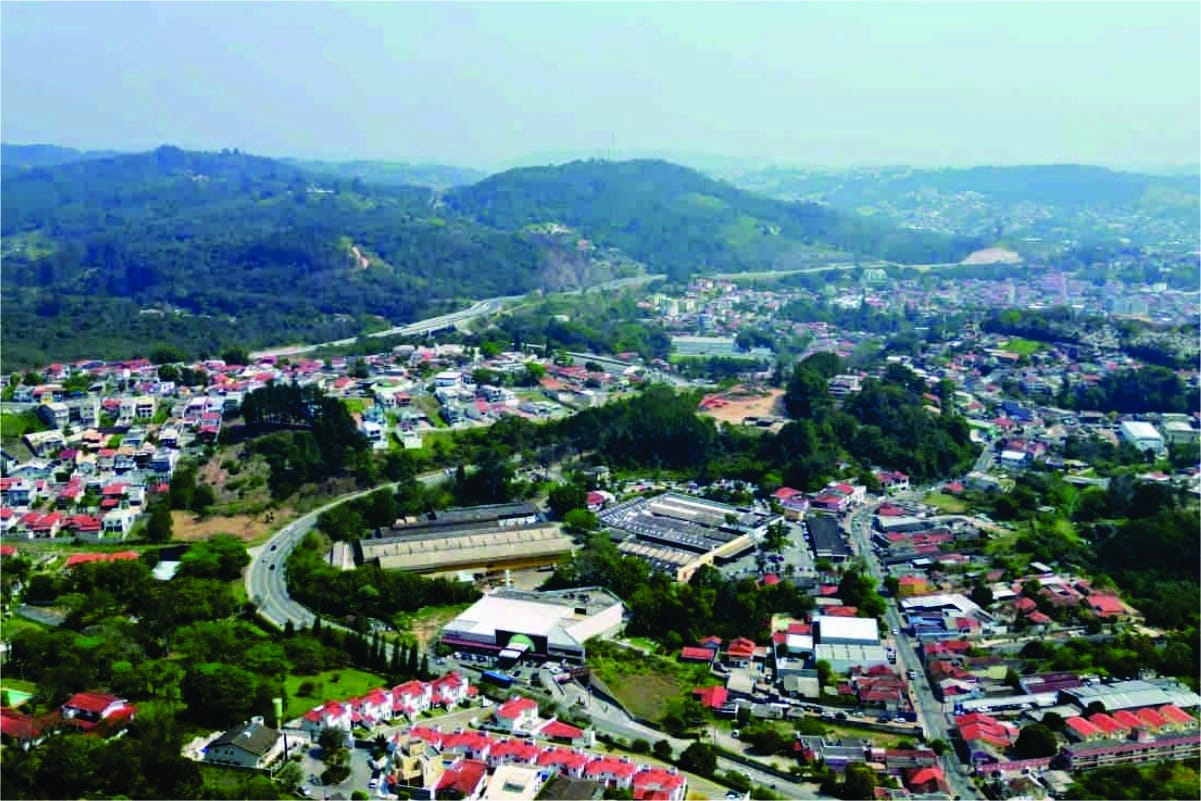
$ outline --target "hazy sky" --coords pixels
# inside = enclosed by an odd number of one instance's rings
[[[523,161],[570,156],[643,153],[710,154],[802,165],[1041,163],[1066,161],[1126,166],[1194,164],[1201,160],[1201,3],[1018,3],[554,4],[30,3],[7,1],[0,5],[0,139],[129,150],[169,143],[200,149],[237,147],[264,155],[437,161],[488,168]]]

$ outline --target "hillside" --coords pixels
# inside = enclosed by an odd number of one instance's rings
[[[0,143],[0,167],[5,177],[31,168],[53,166],[77,161],[110,157],[120,155],[115,151],[87,151],[47,144],[33,144],[29,145]]]
[[[389,186],[419,186],[438,190],[475,183],[486,177],[487,173],[470,168],[438,164],[413,164],[393,161],[365,160],[337,162],[295,159],[282,159],[284,163],[320,175],[341,178],[357,179],[366,183]]]
[[[622,162],[578,161],[562,165],[508,170],[471,186],[447,191],[446,205],[496,228],[513,229],[535,223],[557,222],[580,229],[599,243],[617,247],[652,268],[678,278],[696,272],[725,272],[784,268],[807,264],[822,256],[851,254],[908,263],[959,261],[981,243],[938,234],[905,230],[840,212],[815,204],[786,202],[753,194],[679,166],[654,159]]]
[[[1055,243],[1066,240],[1108,242],[1125,238],[1139,245],[1157,245],[1177,240],[1196,242],[1201,194],[1198,174],[1158,175],[1117,171],[1101,167],[1078,165],[988,166],[958,169],[919,169],[892,167],[835,171],[774,168],[730,172],[730,180],[744,189],[782,199],[815,202],[904,225],[945,232],[979,235],[996,239],[1040,239]]]
[[[682,279],[695,272],[774,269],[852,254],[908,262],[958,261],[979,242],[900,229],[814,205],[763,198],[662,161],[590,162],[509,171],[444,193],[420,186],[370,184],[365,178],[312,173],[290,163],[231,151],[201,154],[164,146],[155,151],[26,167],[4,177],[0,210],[3,356],[7,367],[94,356],[144,356],[160,345],[169,345],[184,357],[214,354],[234,344],[248,348],[342,338],[445,311],[469,299],[580,287],[650,269]]]
[[[2,181],[2,325],[5,365],[45,360],[142,354],[161,341],[190,356],[216,352],[232,343],[248,347],[351,336],[387,322],[406,322],[469,299],[585,285],[638,271],[628,258],[579,250],[570,231],[555,237],[496,230],[434,205],[434,193],[422,187],[366,185],[353,180],[319,177],[278,161],[234,152],[198,153],[164,147],[152,152],[27,169]]]

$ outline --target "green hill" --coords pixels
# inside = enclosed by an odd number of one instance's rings
[[[906,263],[956,262],[980,245],[978,241],[891,227],[812,203],[792,203],[756,195],[686,168],[655,159],[621,162],[579,161],[557,166],[522,168],[501,173],[471,186],[454,189],[445,194],[447,205],[497,228],[513,229],[532,223],[557,222],[580,229],[600,243],[617,247],[652,268],[678,278],[696,272],[721,272],[777,269],[802,265],[831,254],[851,254]]]
[[[569,288],[630,274],[638,268],[623,258],[579,252],[573,239],[494,229],[434,204],[434,193],[422,187],[366,185],[357,180],[319,177],[278,161],[233,152],[197,153],[162,147],[153,152],[28,169],[5,179],[2,188],[2,326],[5,364],[142,353],[159,341],[176,346],[184,354],[214,353],[229,344],[255,346],[353,336],[369,328],[440,312],[471,298],[521,294],[534,288]]]
[[[760,197],[662,161],[590,162],[509,171],[444,193],[420,186],[372,184],[346,166],[344,176],[313,172],[282,161],[230,151],[202,154],[164,146],[152,152],[70,160],[48,166],[26,166],[4,177],[0,210],[3,356],[7,367],[89,357],[145,356],[157,344],[173,345],[184,357],[212,354],[234,344],[252,348],[284,343],[336,339],[446,311],[470,299],[578,287],[642,272],[643,265],[680,279],[697,272],[771,269],[809,263],[819,257],[852,253],[904,262],[958,261],[977,243],[880,225],[822,207]]]

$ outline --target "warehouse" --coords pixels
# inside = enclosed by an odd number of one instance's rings
[[[637,498],[600,512],[599,520],[619,542],[619,550],[647,561],[654,569],[669,573],[678,581],[688,581],[700,566],[734,558],[753,548],[756,540],[764,536],[769,525],[781,519],[778,515],[720,503],[677,493],[670,492],[653,498]]]
[[[530,504],[500,504],[489,506],[449,509],[415,520],[408,520],[357,542],[355,556],[359,564],[374,563],[383,568],[422,573],[455,573],[468,570],[486,575],[512,569],[523,569],[555,564],[572,550],[572,539],[562,533],[558,525],[539,521],[536,509]]]
[[[606,589],[591,587],[554,592],[529,592],[502,588],[483,597],[444,627],[441,642],[457,650],[484,653],[507,659],[565,659],[582,663],[585,658],[585,642],[597,637],[610,637],[622,628],[624,607],[620,599]]]
[[[845,672],[854,666],[868,666],[887,663],[885,649],[881,644],[878,623],[874,618],[863,618],[824,616],[815,618],[816,636],[815,659],[827,661],[835,672]]]
[[[1141,452],[1150,451],[1159,455],[1164,449],[1164,441],[1162,436],[1151,423],[1140,421],[1123,421],[1120,426],[1120,432],[1121,438],[1132,445]]]
[[[851,557],[852,553],[840,528],[837,520],[833,518],[816,516],[807,520],[805,524],[810,540],[815,559],[825,558],[834,563],[844,562]]]

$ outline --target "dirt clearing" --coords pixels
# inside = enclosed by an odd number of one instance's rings
[[[700,413],[709,415],[719,421],[740,424],[750,418],[760,419],[767,418],[787,418],[783,402],[784,390],[779,388],[767,389],[754,389],[738,386],[725,392],[706,395],[699,406]]]
[[[191,512],[174,509],[172,513],[173,531],[173,540],[191,542],[206,539],[217,533],[231,534],[248,544],[255,544],[264,540],[272,529],[290,517],[290,513],[286,510],[276,513],[273,521],[268,522],[263,514],[226,516],[216,515],[200,520]]]

